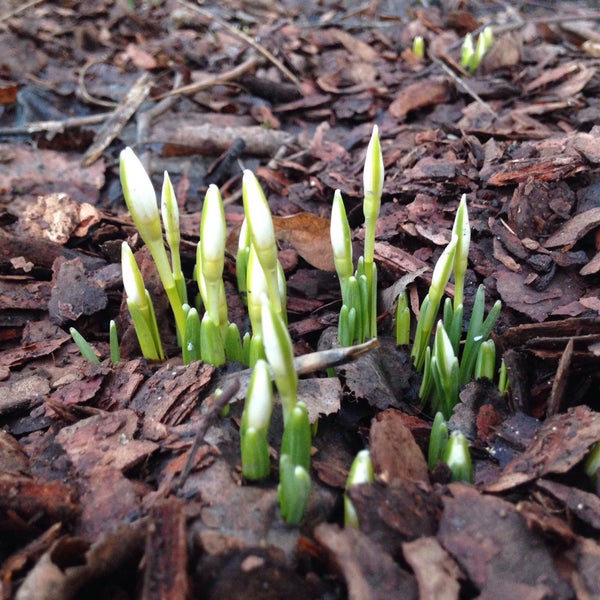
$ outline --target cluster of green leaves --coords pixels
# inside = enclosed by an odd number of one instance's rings
[[[481,32],[477,37],[476,43],[473,39],[473,36],[470,32],[466,34],[461,47],[461,51],[460,64],[472,74],[475,72],[481,61],[492,45],[493,41],[493,34],[492,27],[488,25]]]
[[[415,368],[424,374],[419,393],[424,404],[429,404],[433,415],[439,410],[448,420],[458,399],[460,387],[466,384],[474,378],[485,377],[494,380],[496,359],[494,342],[488,338],[501,310],[500,300],[495,303],[489,313],[485,317],[485,293],[483,285],[479,287],[475,296],[465,338],[462,341],[464,284],[470,241],[470,228],[465,194],[462,196],[456,215],[450,241],[440,256],[434,268],[429,291],[421,303],[411,350],[411,355]],[[399,344],[409,344],[411,322],[407,296],[404,292],[399,296],[396,311],[396,339]],[[454,279],[454,301],[447,297],[443,304],[442,319],[438,318],[445,288],[453,275]],[[503,393],[507,388],[506,372],[502,362],[499,385]],[[435,337],[431,345],[432,333]]]
[[[472,470],[467,441],[462,433],[454,432],[449,436],[444,419],[449,419],[459,396],[460,387],[475,378],[486,377],[493,380],[495,375],[496,357],[494,342],[488,338],[501,310],[501,304],[498,300],[485,317],[485,287],[479,286],[475,297],[464,341],[462,342],[464,285],[470,242],[470,228],[465,194],[458,207],[449,242],[435,265],[429,290],[420,307],[412,342],[411,355],[415,368],[424,374],[419,394],[424,404],[429,405],[435,417],[430,443],[429,464],[432,470],[439,459],[446,462],[452,471],[453,479],[472,480]],[[369,304],[365,301],[373,291],[369,289],[359,260],[357,271],[352,276],[352,259],[349,230],[340,193],[336,192],[332,209],[331,236],[336,268],[340,281],[343,303],[338,326],[338,338],[342,345],[362,340],[361,335],[368,333],[376,336],[376,329],[364,330],[363,325]],[[399,345],[409,345],[411,336],[411,316],[406,291],[399,294],[395,315],[396,340]],[[373,479],[367,450],[357,456],[350,472],[348,484]],[[346,523],[357,526],[357,518],[347,494],[345,500]],[[441,320],[439,316],[445,288],[454,277],[454,300],[445,298]],[[498,386],[504,393],[508,385],[505,366],[502,361]],[[371,231],[365,226],[365,257],[372,246]],[[368,163],[382,164],[378,156],[368,152],[365,171]],[[380,153],[379,142],[372,146]]]
[[[175,317],[177,336],[181,344],[184,364],[199,359],[217,366],[233,359],[253,367],[241,424],[241,450],[243,475],[252,480],[265,478],[271,473],[267,437],[273,406],[273,379],[279,393],[283,414],[284,429],[280,453],[278,497],[282,516],[289,523],[298,523],[304,511],[310,490],[309,468],[311,441],[311,429],[306,406],[297,400],[297,374],[294,367],[292,343],[287,328],[285,277],[278,256],[271,213],[262,188],[252,172],[244,170],[242,188],[245,219],[241,229],[236,269],[238,284],[248,307],[252,332],[246,332],[242,338],[236,325],[229,321],[223,273],[225,256],[226,226],[222,198],[216,185],[209,186],[203,204],[194,275],[198,290],[195,306],[188,305],[186,287],[179,256],[179,215],[174,191],[165,172],[160,217],[152,184],[139,159],[128,147],[121,154],[121,179],[126,203],[139,234],[150,250]],[[129,245],[123,243],[123,275],[128,307],[143,355],[152,359],[164,358],[152,303]],[[170,262],[162,237],[162,227],[171,257]]]
[[[311,430],[306,406],[297,400],[298,377],[294,368],[292,344],[287,327],[285,278],[278,257],[271,213],[262,188],[252,172],[244,171],[242,189],[245,219],[240,232],[236,265],[237,286],[247,305],[252,330],[241,337],[236,325],[229,322],[223,277],[226,229],[223,205],[218,187],[210,185],[203,205],[194,277],[199,291],[194,306],[190,306],[179,256],[180,239],[178,206],[168,174],[164,174],[160,214],[151,180],[131,148],[121,152],[121,178],[125,199],[138,233],[149,248],[173,312],[184,363],[200,359],[217,366],[234,359],[253,367],[241,424],[241,450],[243,475],[250,480],[261,479],[271,474],[267,436],[273,408],[273,379],[281,399],[284,427],[280,453],[278,498],[284,520],[297,524],[304,512],[310,489],[309,471]],[[465,196],[458,207],[451,240],[434,268],[430,289],[420,308],[411,353],[416,368],[424,372],[420,395],[442,419],[449,417],[458,398],[458,389],[475,375],[493,378],[495,366],[494,342],[487,339],[501,308],[498,301],[484,320],[484,287],[477,292],[465,341],[462,345],[463,293],[470,237]],[[340,191],[334,193],[330,233],[336,270],[339,277],[343,304],[339,316],[338,337],[342,346],[377,336],[376,317],[377,274],[374,259],[375,224],[379,213],[383,183],[383,159],[376,125],[367,150],[364,171],[364,197],[365,233],[364,252],[354,269],[350,231]],[[151,360],[165,357],[151,300],[131,249],[124,241],[122,248],[122,265],[127,304],[143,355]],[[411,322],[406,293],[399,296],[396,314],[396,336],[399,344],[409,343]],[[446,297],[442,318],[436,322],[433,346],[430,342],[446,285],[453,274],[455,285],[454,303]],[[357,456],[356,478],[373,478],[368,453]],[[75,330],[71,332],[85,357],[98,361],[91,348]],[[436,458],[452,460],[455,435],[451,436]],[[119,360],[116,327],[111,323],[111,360]],[[354,522],[351,505],[347,499],[347,521]],[[506,386],[505,370],[501,387]]]
[[[463,481],[472,482],[473,478],[473,473],[472,466],[467,439],[461,432],[455,431],[449,434],[447,425],[441,412],[437,412],[433,421],[429,444],[428,455],[428,465],[431,470],[435,469],[437,463],[441,461],[447,464],[450,470],[453,481]]]

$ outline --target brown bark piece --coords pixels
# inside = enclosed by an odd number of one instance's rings
[[[100,160],[90,168],[81,168],[79,164],[80,154],[76,152],[67,152],[39,149],[36,144],[25,142],[18,144],[14,143],[8,144],[0,144],[0,154],[3,158],[0,162],[0,190],[19,190],[19,200],[34,200],[37,196],[55,193],[67,194],[76,200],[84,199],[92,204],[96,203],[100,190],[104,184],[106,165],[104,161]]]
[[[173,497],[155,504],[151,509],[149,526],[147,530],[143,589],[141,597],[144,600],[180,600],[188,597],[189,587],[187,575],[187,543],[182,501]]]
[[[81,369],[78,369],[77,376],[71,382],[59,387],[49,396],[49,401],[60,408],[68,408],[74,405],[81,405],[95,398],[103,385],[105,379],[110,373],[110,367],[95,364],[85,360]]]
[[[108,302],[106,292],[95,280],[85,273],[82,261],[78,258],[70,261],[64,261],[64,259],[58,259],[53,266],[55,277],[48,308],[51,321],[59,325],[76,320],[83,315],[92,315],[105,308]]]
[[[103,583],[102,579],[107,578],[119,571],[135,571],[142,555],[145,529],[142,524],[123,525],[113,532],[101,536],[91,547],[82,539],[64,535],[41,557],[35,566],[29,573],[15,596],[16,600],[55,600],[81,597],[78,593],[85,584],[94,580],[95,589],[99,589]],[[119,594],[114,583],[105,590],[114,596]]]
[[[574,339],[570,338],[560,359],[552,385],[550,396],[547,404],[546,417],[558,414],[563,404],[565,394],[567,387],[568,378],[571,371],[571,363],[573,355]]]
[[[33,264],[33,265],[50,269],[55,261],[58,257],[63,257],[70,260],[78,258],[82,261],[85,269],[92,269],[102,267],[105,263],[104,259],[84,254],[68,248],[44,238],[38,237],[31,238],[14,235],[0,228],[0,259],[8,261],[16,257],[22,257],[28,262]]]
[[[336,369],[336,373],[341,373],[345,379],[345,385],[356,398],[365,398],[371,406],[383,410],[389,407],[400,408],[410,414],[415,414],[416,410],[412,403],[416,403],[415,372],[407,352],[401,348],[397,349],[391,338],[381,337],[379,341],[379,345],[365,354],[360,355],[357,359]],[[319,344],[321,349],[337,347],[337,333],[335,328],[330,328],[322,334]]]
[[[315,528],[315,538],[325,549],[334,565],[343,574],[347,587],[349,600],[390,600],[395,599],[410,600],[418,598],[417,586],[413,576],[404,570],[386,553],[375,543],[357,529],[350,527],[342,530],[336,525],[322,523]]]
[[[565,600],[572,597],[570,586],[558,575],[549,550],[545,545],[540,534],[527,529],[523,518],[510,503],[495,497],[482,495],[472,487],[462,484],[451,484],[450,489],[452,496],[443,497],[444,508],[437,537],[444,548],[449,552],[480,590],[480,598],[494,598],[498,600],[521,598],[537,598],[550,597]]]
[[[0,471],[3,475],[20,476],[29,474],[29,461],[26,454],[22,450],[17,440],[7,432],[0,429]]]
[[[509,489],[551,473],[565,473],[584,458],[590,446],[600,439],[600,413],[592,411],[587,406],[578,406],[564,414],[556,415],[546,420],[537,433],[535,438],[522,455],[513,460],[507,465],[498,479],[486,485],[486,491],[497,492]]]
[[[404,425],[401,414],[397,410],[390,409],[378,414],[371,426],[370,433],[370,451],[375,473],[386,482],[397,480],[407,480],[424,483],[427,488],[429,480],[427,463],[422,451],[415,441],[410,429]]]
[[[91,543],[104,533],[108,533],[115,530],[126,521],[139,516],[141,511],[141,505],[140,493],[144,488],[129,480],[118,470],[109,466],[97,466],[86,470],[79,478],[80,508],[81,512],[74,531],[80,537]]]
[[[540,488],[547,492],[560,501],[568,508],[570,512],[595,529],[600,531],[600,498],[595,494],[570,486],[546,479],[541,479],[535,484]]]
[[[437,513],[440,507],[437,496],[433,495],[429,487],[407,480],[396,480],[387,486],[379,483],[351,486],[348,492],[358,517],[361,531],[396,559],[402,554],[401,543],[424,536],[430,536],[435,534],[437,526]]]
[[[594,257],[589,260],[585,266],[580,269],[580,274],[584,276],[591,275],[600,271],[600,252],[597,252]],[[596,311],[600,312],[597,308]]]
[[[447,79],[441,79],[429,78],[419,82],[411,84],[399,91],[395,99],[389,106],[389,111],[392,116],[399,120],[403,120],[410,111],[425,107],[443,103],[449,100],[452,89],[452,86]]]
[[[577,564],[577,569],[572,576],[572,584],[578,600],[591,600],[600,597],[600,570],[598,566],[600,563],[600,546],[596,541],[586,538],[580,538],[576,548]]]
[[[570,213],[575,202],[575,195],[565,182],[547,182],[528,179],[527,181],[518,185],[514,192],[508,209],[510,226],[521,240],[525,238],[538,239],[551,233]]]
[[[50,298],[52,286],[49,282],[41,281],[34,281],[26,283],[22,282],[2,281],[0,292],[0,310],[4,313],[7,309],[32,310],[47,310],[47,306]],[[7,325],[11,322],[4,323],[0,315],[0,325]]]
[[[48,378],[38,374],[31,375],[17,378],[10,378],[8,382],[0,384],[0,415],[9,414],[20,410],[24,410],[35,404],[41,404],[44,398],[50,391],[50,384]],[[2,355],[0,355],[0,364],[2,364]]]
[[[527,285],[527,274],[523,272],[517,273],[507,271],[497,274],[497,288],[503,302],[508,306],[526,315],[533,320],[540,322],[556,311],[578,300],[583,295],[583,290],[578,281],[571,275],[564,272],[558,272],[547,287],[541,291],[536,290],[533,286]]]
[[[210,382],[215,368],[211,365],[197,361],[187,365],[172,366],[168,363],[164,365],[142,385],[132,400],[130,407],[143,414],[143,428],[152,430],[152,423],[157,422],[170,425],[178,425],[198,403],[201,393]]]
[[[600,155],[600,143],[597,138],[590,134],[580,133],[573,135],[555,136],[549,137],[551,133],[547,133],[544,139],[531,143],[529,155],[525,157],[503,162],[496,165],[488,164],[480,173],[481,178],[489,184],[499,186],[525,182],[529,179],[545,181],[558,181],[590,169],[589,163],[595,164]],[[524,119],[527,115],[521,114],[519,118]]]
[[[576,215],[565,223],[544,242],[544,247],[549,248],[553,248],[559,246],[570,246],[586,235],[590,231],[600,225],[600,208],[593,208],[582,213]]]
[[[90,417],[70,426],[62,428],[57,435],[57,440],[63,447],[77,470],[83,473],[95,466],[110,466],[118,470],[126,470],[148,457],[158,446],[150,441],[134,439],[138,424],[138,417],[134,411],[126,409],[111,413]]]
[[[209,600],[244,600],[253,599],[280,600],[304,600],[308,598],[316,598],[322,596],[313,587],[307,579],[300,576],[287,565],[284,554],[278,549],[272,546],[265,547],[236,548],[217,556],[210,556],[201,561],[196,568],[198,576],[197,586],[193,598],[205,598]]]
[[[60,521],[64,523],[70,522],[74,517],[76,513],[72,490],[64,484],[58,481],[46,482],[36,482],[23,477],[0,476],[0,505],[5,510],[13,510],[26,520],[42,515],[44,519],[51,522]]]
[[[423,537],[413,541],[402,543],[404,557],[415,573],[419,588],[419,600],[457,600],[459,596],[460,586],[458,581],[461,577],[460,568],[434,537]]]

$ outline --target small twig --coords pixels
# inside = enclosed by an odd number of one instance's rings
[[[2,22],[36,5],[45,1],[43,0],[32,0],[12,10],[0,15],[0,22]]]
[[[467,83],[464,79],[452,71],[443,61],[436,57],[432,57],[433,62],[438,65],[441,69],[453,79],[458,86],[459,86],[488,112],[495,118],[498,119],[499,115],[493,110],[491,106],[480,97]]]
[[[36,121],[20,127],[10,128],[0,128],[0,135],[7,136],[29,134],[43,132],[59,133],[69,128],[98,124],[104,121],[111,116],[113,111],[94,115],[75,117],[70,117],[63,120],[41,121]]]
[[[181,94],[190,94],[195,93],[202,89],[226,83],[237,78],[246,72],[251,70],[261,62],[254,56],[230,70],[220,74],[208,77],[199,81],[177,88],[158,97],[159,99]]]
[[[151,86],[151,78],[148,73],[144,73],[137,80],[127,94],[119,106],[106,121],[103,126],[97,134],[94,141],[85,154],[81,162],[83,167],[88,167],[99,158],[102,153],[119,133],[125,124],[137,110],[149,94]]]
[[[208,11],[191,4],[185,0],[177,0],[177,2],[187,8],[200,14],[206,18],[213,21],[240,39],[253,48],[262,55],[287,77],[291,81],[300,89],[300,82],[296,76],[280,61],[270,52],[252,38]]]
[[[82,98],[91,104],[114,109],[118,107],[118,103],[113,101],[108,101],[92,96],[88,91],[85,82],[85,77],[89,69],[96,64],[99,64],[108,58],[108,54],[107,54],[101,58],[88,61],[82,68],[79,74],[78,79],[79,92]]]
[[[203,441],[207,431],[213,420],[219,415],[222,410],[237,393],[240,387],[240,380],[236,378],[230,381],[219,396],[214,395],[204,403],[208,405],[207,411],[201,416],[197,432],[187,458],[185,465],[173,487],[173,492],[176,493],[182,488],[194,465],[195,457],[200,446]]]

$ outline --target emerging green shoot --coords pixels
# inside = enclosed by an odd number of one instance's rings
[[[434,419],[430,436],[428,455],[428,465],[430,470],[434,470],[439,461],[446,463],[450,469],[452,476],[452,481],[463,481],[472,482],[473,478],[472,466],[467,439],[462,433],[455,431],[449,435],[447,425],[441,412],[437,412]]]
[[[249,229],[245,218],[239,231],[238,248],[236,258],[236,278],[238,291],[243,301],[247,306],[247,273],[250,248],[251,243]]]
[[[490,48],[493,42],[493,34],[491,26],[486,26],[479,35],[475,44],[471,33],[467,33],[461,47],[461,53],[460,64],[472,74],[474,73],[484,56]]]
[[[251,246],[248,257],[247,266],[247,281],[246,285],[247,293],[247,304],[253,335],[262,335],[262,299],[265,295],[268,299],[269,290],[268,285],[264,271],[257,256],[254,246]]]
[[[218,323],[214,321],[209,313],[205,311],[200,323],[200,345],[201,357],[204,362],[217,366],[223,365],[226,361],[224,340]]]
[[[472,379],[478,352],[481,345],[489,336],[500,313],[501,307],[501,301],[496,301],[484,321],[485,301],[485,289],[483,285],[479,285],[474,302],[470,320],[465,344],[461,358],[459,380],[461,385],[465,385]]]
[[[395,312],[395,321],[396,343],[398,345],[408,345],[410,340],[410,310],[408,304],[408,299],[406,291],[405,291],[398,295]]]
[[[415,366],[418,370],[422,369],[425,357],[425,350],[428,345],[433,328],[440,306],[443,293],[451,275],[458,238],[454,234],[451,240],[439,258],[434,268],[431,284],[427,295],[422,304],[417,321],[417,328],[411,354]]]
[[[170,250],[171,260],[171,268],[177,291],[182,305],[187,303],[187,291],[184,277],[181,266],[180,253],[180,233],[179,210],[174,190],[167,172],[165,170],[161,198],[161,214],[167,242]]]
[[[282,517],[289,524],[298,524],[303,516],[310,492],[310,478],[308,473],[310,464],[311,432],[307,409],[303,402],[297,402],[291,411],[284,426],[279,467],[280,471],[280,482],[278,488],[278,498]]]
[[[438,411],[435,416],[432,426],[429,443],[428,454],[428,468],[433,471],[438,461],[443,461],[446,447],[449,438],[448,429],[442,413]]]
[[[143,166],[131,148],[125,148],[120,155],[120,177],[125,200],[131,216],[142,239],[150,250],[175,318],[179,339],[183,339],[185,324],[185,316],[181,300],[162,238],[161,222],[157,205],[155,192],[150,179]]]
[[[493,381],[495,372],[496,354],[494,341],[490,339],[483,342],[480,347],[477,356],[474,372],[474,378],[479,379],[484,377]]]
[[[192,307],[187,307],[185,334],[182,345],[182,353],[183,363],[187,365],[194,361],[201,360],[201,352],[200,343],[201,335],[200,331],[201,329],[200,318],[197,309]]]
[[[472,466],[467,439],[461,432],[454,431],[450,436],[445,449],[444,460],[451,470],[453,481],[460,481],[473,482],[473,473]]]
[[[587,475],[592,481],[596,485],[598,481],[598,473],[600,469],[600,441],[592,446],[586,459],[584,463],[584,469]]]
[[[473,36],[469,31],[465,36],[461,48],[460,65],[470,71],[472,62],[475,55],[475,47],[473,41]]]
[[[364,194],[363,209],[365,220],[364,263],[364,272],[366,276],[368,295],[368,316],[366,337],[376,337],[376,280],[374,260],[375,227],[380,209],[384,175],[384,167],[382,153],[378,133],[378,128],[375,124],[367,150],[363,175]]]
[[[247,393],[240,426],[241,444],[242,474],[248,479],[260,479],[268,476],[270,471],[269,452],[267,438],[273,403],[273,389],[268,364],[263,360],[258,360],[253,368]]]
[[[90,345],[80,333],[74,327],[70,327],[69,331],[73,340],[76,344],[82,356],[86,359],[95,364],[101,364],[99,359]]]
[[[245,216],[250,232],[251,243],[264,273],[267,284],[269,300],[274,309],[285,322],[287,317],[285,313],[279,291],[278,256],[273,224],[270,209],[263,191],[255,175],[250,170],[245,170],[243,175],[242,192]]]
[[[412,48],[412,52],[419,58],[423,59],[425,55],[425,49],[424,38],[421,36],[416,36],[413,40]]]
[[[351,238],[351,234],[342,197],[340,191],[336,190],[334,194],[330,225],[330,236],[334,259],[335,268],[339,279],[342,296],[342,302],[347,305],[348,301],[346,288],[348,280],[353,274],[354,269],[353,264]]]
[[[358,452],[351,466],[345,486],[346,491],[344,495],[344,521],[346,526],[352,526],[358,528],[359,524],[358,517],[355,509],[347,493],[350,486],[363,483],[369,483],[374,481],[374,476],[373,467],[369,451],[365,449]]]
[[[123,241],[121,257],[123,282],[127,298],[126,302],[143,356],[148,359],[159,360],[164,359],[164,355],[153,305],[149,293],[145,288],[142,276],[130,247],[127,243]]]
[[[500,394],[505,394],[508,390],[509,386],[509,382],[507,368],[504,359],[502,359],[500,365],[498,377],[498,387]]]
[[[374,260],[375,226],[380,208],[383,185],[384,167],[377,126],[374,127],[367,151],[363,175],[364,189],[363,210],[365,218],[365,230],[364,253],[359,259],[356,270],[352,276],[353,264],[350,232],[341,195],[338,190],[334,195],[330,231],[335,266],[339,277],[343,304],[340,314],[338,329],[338,339],[341,345],[350,345],[354,343],[361,343],[367,338],[377,336],[377,272]]]
[[[116,324],[114,320],[110,320],[109,327],[109,337],[110,359],[112,363],[116,363],[121,360],[120,353],[117,330]]]
[[[197,266],[197,272],[198,280],[202,279],[203,284],[200,288],[203,302],[206,310],[215,325],[221,326],[221,292],[225,255],[226,227],[224,210],[220,192],[216,185],[211,184],[206,193],[202,210],[200,230],[200,260]]]
[[[311,486],[310,477],[307,471],[301,466],[294,465],[291,459],[288,455],[281,455],[279,465],[279,474],[280,482],[278,486],[278,498],[281,516],[288,525],[296,525],[300,523],[307,505]]]
[[[440,409],[446,418],[450,418],[452,410],[458,400],[459,384],[459,363],[449,338],[443,326],[442,321],[438,321],[431,358],[430,367],[435,389],[434,402],[434,410]]]
[[[467,208],[466,203],[466,194],[463,194],[456,213],[452,231],[452,235],[457,237],[457,244],[454,259],[453,271],[455,288],[454,299],[454,311],[457,311],[458,307],[463,304],[464,292],[464,281],[467,268],[471,234]]]
[[[298,377],[294,366],[292,342],[287,327],[276,310],[263,294],[261,315],[264,351],[273,372],[275,381],[281,400],[284,424],[285,427],[296,404],[297,397]]]

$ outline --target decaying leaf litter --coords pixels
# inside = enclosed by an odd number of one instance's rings
[[[259,6],[234,1],[208,6],[169,1],[131,7],[126,2],[14,3],[0,16],[2,53],[0,189],[2,193],[0,403],[0,565],[3,596],[19,598],[134,595],[149,597],[367,597],[432,598],[483,597],[593,598],[600,595],[599,500],[580,463],[600,434],[598,407],[599,284],[598,203],[598,12],[579,3],[537,3],[516,8],[497,3],[428,6],[379,2],[344,8],[332,2],[310,7],[289,2]],[[448,482],[445,471],[428,472],[425,456],[430,422],[418,405],[410,359],[383,334],[391,330],[391,306],[380,305],[380,348],[338,369],[336,378],[303,378],[303,396],[321,418],[314,442],[310,506],[300,528],[285,527],[278,516],[275,483],[243,483],[239,460],[239,406],[222,419],[211,392],[227,374],[201,363],[180,364],[167,305],[150,261],[124,211],[118,184],[118,152],[133,145],[158,183],[165,167],[173,179],[182,212],[184,266],[191,270],[199,228],[198,212],[207,184],[218,183],[226,199],[231,251],[241,222],[240,165],[255,171],[269,194],[288,280],[290,326],[297,354],[307,354],[337,318],[340,296],[325,232],[334,189],[342,190],[357,243],[361,238],[362,164],[373,122],[379,124],[386,174],[376,249],[382,291],[407,274],[419,273],[409,291],[413,309],[425,293],[432,266],[447,241],[460,194],[467,193],[472,229],[468,295],[483,281],[489,298],[504,301],[496,341],[509,367],[511,391],[506,399],[485,383],[467,385],[450,424],[469,436],[475,467],[475,486]],[[171,350],[165,364],[143,362],[123,312],[119,252],[124,238],[133,244]],[[372,450],[377,481],[350,489],[361,530],[341,527],[341,499],[350,462],[365,444]],[[122,334],[122,363],[85,363],[66,332],[75,324],[105,359],[109,318],[116,317]],[[495,29],[495,43],[472,78],[457,65],[463,34],[489,22]],[[233,262],[228,262],[230,313],[241,322],[244,312],[234,286]],[[427,57],[420,60],[409,51],[416,34],[426,39]],[[192,455],[190,450],[198,431],[205,432]]]

